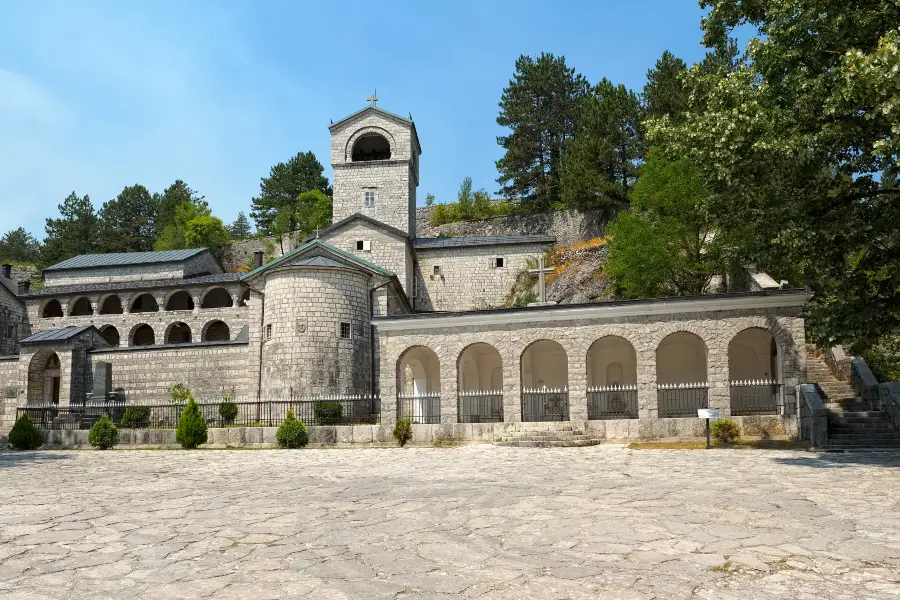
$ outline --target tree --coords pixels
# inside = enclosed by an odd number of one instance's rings
[[[221,219],[210,215],[200,215],[189,221],[185,233],[185,240],[187,247],[194,248],[208,248],[216,254],[222,246],[230,242],[230,236],[227,229]]]
[[[684,85],[683,79],[687,72],[687,67],[683,60],[674,56],[670,51],[666,50],[656,62],[654,68],[647,72],[647,81],[643,88],[642,97],[646,117],[659,117],[667,115],[674,116],[680,114],[684,109],[688,100],[687,96],[688,92]]]
[[[100,251],[105,252],[139,252],[152,250],[157,236],[158,198],[154,198],[144,186],[137,184],[125,187],[116,198],[105,203],[99,212],[100,228]]]
[[[269,176],[261,179],[259,197],[252,199],[251,217],[255,220],[258,231],[266,235],[272,234],[270,227],[279,212],[286,207],[296,210],[296,204],[301,193],[315,189],[330,196],[330,189],[327,178],[323,174],[324,168],[312,152],[301,152],[286,162],[279,163],[271,168]],[[296,223],[291,221],[289,231],[296,231]]]
[[[0,238],[0,260],[23,263],[34,264],[38,262],[41,248],[39,243],[30,233],[26,232],[24,228],[20,227],[9,231]]]
[[[298,195],[294,216],[295,230],[303,237],[314,234],[319,230],[332,224],[333,199],[318,189],[311,189]]]
[[[431,193],[426,194],[425,205],[427,206],[431,206],[434,204],[435,200],[435,195]]]
[[[77,255],[92,253],[97,251],[99,235],[98,226],[98,217],[87,194],[80,198],[74,191],[58,207],[61,218],[53,219],[47,218],[45,228],[46,235],[41,253],[41,263],[45,266],[52,265]]]
[[[592,89],[590,95],[584,97],[576,136],[567,141],[565,159],[561,176],[562,200],[565,207],[583,210],[602,207],[625,205],[636,175],[637,165],[643,154],[640,129],[641,107],[637,95],[620,84],[616,86],[605,78]]]
[[[229,228],[229,232],[234,240],[244,240],[250,238],[252,234],[251,226],[245,212],[240,212],[236,220],[231,225]]]
[[[560,175],[566,141],[574,136],[581,98],[588,93],[588,84],[585,78],[566,66],[565,58],[543,52],[537,59],[522,55],[515,63],[516,72],[502,94],[497,124],[511,129],[511,134],[497,137],[498,143],[505,149],[505,155],[496,163],[503,196],[518,201],[521,209],[527,212],[538,212],[560,207]]]
[[[159,234],[154,245],[154,250],[174,250],[192,247],[186,239],[189,223],[198,217],[210,215],[210,211],[204,202],[202,206],[187,200],[176,207],[170,221]]]
[[[161,195],[154,194],[158,208],[157,211],[156,226],[158,231],[160,231],[173,221],[178,207],[185,203],[191,203],[201,209],[208,209],[208,205],[205,201],[203,196],[200,196],[183,181],[179,179],[175,181],[172,185],[165,189]]]
[[[208,436],[208,427],[199,406],[191,394],[189,396],[187,402],[180,416],[176,431],[176,440],[184,449],[192,449],[207,442]]]
[[[847,343],[862,349],[900,325],[900,241],[895,223],[900,222],[900,188],[880,186],[877,175],[897,166],[900,153],[900,104],[895,77],[900,65],[900,8],[894,3],[871,0],[852,3],[814,0],[794,4],[771,0],[747,1],[703,1],[711,10],[704,22],[706,46],[725,48],[734,27],[754,26],[760,36],[749,41],[744,58],[731,73],[691,69],[688,84],[706,92],[698,103],[693,102],[678,123],[664,117],[649,122],[650,136],[670,157],[687,156],[701,169],[711,194],[708,209],[718,228],[747,262],[812,289],[814,296],[807,308],[807,333],[820,345]]]
[[[609,254],[606,267],[618,297],[639,298],[679,295],[699,295],[706,292],[714,274],[723,272],[719,249],[720,241],[713,233],[713,225],[703,209],[709,197],[699,170],[687,160],[669,161],[652,155],[643,168],[632,195],[632,211],[620,213],[610,228]]]

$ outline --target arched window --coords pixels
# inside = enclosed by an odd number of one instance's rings
[[[131,313],[135,313],[158,312],[159,308],[156,299],[150,294],[143,294],[134,299],[131,306]]]
[[[779,405],[783,405],[781,363],[775,339],[771,332],[766,329],[754,327],[742,330],[729,343],[728,351],[731,413],[735,416],[766,414],[775,414],[779,412]]]
[[[243,307],[247,306],[250,298],[250,289],[245,289],[242,293],[239,300],[238,305],[239,306]]]
[[[362,136],[355,142],[352,153],[352,162],[380,160],[387,160],[391,158],[391,150],[390,145],[387,139],[381,135],[376,133],[369,133]]]
[[[201,300],[201,308],[205,309],[214,308],[225,308],[233,306],[233,300],[229,292],[225,288],[217,287],[206,292]]]
[[[503,396],[502,359],[496,347],[486,343],[475,343],[465,348],[460,354],[458,360],[458,421],[462,423],[503,422]]]
[[[568,421],[569,411],[567,387],[568,381],[568,359],[565,350],[559,343],[549,340],[539,340],[527,346],[521,357],[522,421]]]
[[[42,312],[42,318],[56,318],[63,317],[63,312],[60,304],[58,300],[53,299],[48,302],[45,305]]]
[[[180,290],[171,295],[167,300],[165,304],[165,310],[169,311],[190,310],[194,310],[194,302],[188,291]]]
[[[150,346],[155,344],[155,334],[152,328],[146,324],[141,324],[134,329],[132,336],[132,346]]]
[[[88,316],[93,314],[93,309],[89,300],[85,297],[81,297],[71,304],[69,310],[71,316]]]
[[[184,323],[175,323],[168,327],[165,344],[182,344],[191,343],[192,339],[191,331],[188,325]]]
[[[700,337],[691,332],[679,331],[666,336],[660,343],[656,350],[657,386],[657,400],[658,416],[662,418],[678,417],[680,418],[697,417],[697,409],[708,408],[708,394],[707,371],[708,353],[706,344]]]
[[[100,304],[99,315],[117,314],[123,314],[122,304],[120,298],[116,295],[110,295],[103,299]]]
[[[203,341],[211,342],[216,341],[230,341],[230,330],[227,324],[221,321],[213,321],[205,326],[205,332]]]
[[[42,349],[33,356],[29,366],[28,374],[27,401],[28,405],[59,405],[61,390],[61,363],[58,355],[50,350]],[[41,412],[35,415],[40,425],[43,418],[53,419],[54,414]]]
[[[117,329],[113,325],[109,325],[104,327],[100,330],[101,334],[106,341],[113,347],[118,347],[120,344],[120,335]]]
[[[436,353],[426,346],[413,346],[405,351],[399,358],[397,367],[398,419],[410,418],[413,423],[422,423],[433,424],[440,423],[440,364]]]

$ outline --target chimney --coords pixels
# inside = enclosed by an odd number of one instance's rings
[[[29,292],[30,288],[30,280],[25,280],[27,281],[22,281],[18,282],[18,294],[23,295]]]
[[[12,268],[10,264],[3,264],[0,268],[0,276],[7,279],[11,279],[11,268]]]
[[[253,268],[255,269],[261,267],[263,263],[263,251],[257,251],[253,253],[254,260],[253,261]]]

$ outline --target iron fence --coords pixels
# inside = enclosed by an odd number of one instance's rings
[[[569,421],[569,396],[567,388],[561,389],[551,389],[547,388],[531,389],[522,389],[521,403],[522,421],[527,422],[554,421]]]
[[[730,399],[731,415],[736,416],[762,415],[769,414],[785,414],[781,383],[771,380],[738,380],[730,382]]]
[[[487,390],[485,391],[460,391],[458,398],[458,423],[482,423],[503,422],[503,391]]]
[[[698,417],[697,409],[708,408],[708,385],[705,381],[695,383],[669,384],[657,384],[658,418],[675,418]]]
[[[296,417],[309,426],[380,424],[380,401],[376,396],[362,395],[346,396],[327,396],[295,400],[225,401],[217,402],[199,402],[198,406],[209,427],[273,427],[281,424],[289,411],[293,411]],[[116,426],[128,429],[145,429],[150,428],[165,429],[176,428],[185,406],[180,403],[166,403],[144,404],[117,402],[105,402],[63,407],[54,405],[26,406],[17,408],[17,417],[26,414],[40,428],[54,430],[71,430],[88,429],[105,414],[109,414]]]
[[[425,394],[398,394],[397,401],[397,411],[398,419],[408,419],[415,424],[438,424],[441,422],[440,413],[440,393],[427,393]]]
[[[589,387],[587,391],[588,407],[588,420],[625,419],[638,419],[637,385],[612,385],[610,386]]]

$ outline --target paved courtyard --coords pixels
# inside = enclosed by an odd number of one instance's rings
[[[442,599],[602,598],[606,599],[753,598],[831,599],[900,598],[900,454],[816,454],[786,451],[632,451],[618,446],[541,450],[470,446],[461,448],[274,451],[90,451],[0,452],[0,597],[6,599],[193,598]]]

